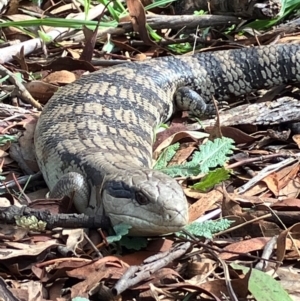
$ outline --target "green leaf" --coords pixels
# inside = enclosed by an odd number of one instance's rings
[[[195,236],[209,238],[207,239],[212,239],[213,234],[228,229],[233,221],[230,221],[226,219],[222,219],[215,221],[211,220],[203,222],[194,222],[188,225],[183,229],[187,230],[190,233]],[[182,236],[186,236],[186,234],[182,232],[179,232],[178,235]]]
[[[17,140],[18,140],[16,136],[7,135],[3,135],[1,136],[0,137],[0,146],[3,145],[4,145],[8,142],[15,143],[13,142],[17,142]]]
[[[47,34],[42,31],[38,30],[38,34],[40,38],[41,38],[43,42],[48,43],[52,41],[54,39],[49,35]]]
[[[174,143],[176,144],[171,145],[162,151],[154,167],[154,169],[161,169],[166,167],[168,163],[169,163],[176,153],[177,150],[179,149],[180,145],[179,143]]]
[[[209,13],[203,10],[198,10],[200,11],[194,11],[194,15],[205,15]]]
[[[147,239],[144,237],[132,237],[124,236],[120,241],[120,245],[125,247],[128,249],[139,250],[146,247],[148,243]]]
[[[207,173],[211,167],[213,168],[219,165],[222,166],[227,160],[227,156],[232,154],[233,152],[232,150],[234,146],[233,143],[235,142],[229,138],[224,137],[222,138],[218,138],[213,141],[208,140],[207,143],[200,145],[200,151],[195,153],[193,160],[201,162],[201,169],[202,173]]]
[[[109,37],[106,42],[103,46],[102,51],[104,51],[108,53],[111,53],[113,50],[115,46],[115,44],[111,41],[110,37]]]
[[[192,186],[191,187],[196,190],[203,192],[205,192],[214,187],[215,185],[220,183],[230,178],[230,170],[226,170],[223,166],[222,168],[215,169],[215,170],[208,173],[201,181],[197,183]]]
[[[123,223],[119,223],[121,224],[116,225],[113,227],[115,234],[116,235],[111,235],[106,238],[107,242],[110,244],[114,242],[119,242],[120,245],[125,247],[128,249],[140,250],[142,248],[147,246],[147,239],[143,237],[128,237],[127,234],[128,234],[131,227],[130,225]]]
[[[166,5],[175,1],[177,0],[159,0],[157,1],[152,1],[154,2],[150,4],[145,7],[145,9],[146,11],[157,7],[162,7]]]
[[[209,172],[209,169],[218,166],[218,165],[223,166],[227,159],[227,156],[232,154],[233,144],[233,140],[229,138],[224,137],[222,138],[218,138],[213,141],[208,141],[204,144],[200,146],[199,151],[195,152],[193,156],[191,161],[181,165],[174,165],[167,167],[162,168],[159,170],[173,177],[179,176],[183,177],[196,176],[200,174]]]
[[[129,232],[129,228],[130,230],[131,226],[124,223],[119,223],[121,224],[118,224],[113,227],[115,234],[116,235],[111,235],[106,238],[106,239],[109,244],[114,242],[119,241],[121,240],[123,236],[127,235]]]
[[[201,173],[201,169],[200,165],[196,166],[193,165],[192,162],[192,161],[185,164],[179,165],[174,165],[170,166],[160,169],[160,171],[172,177],[178,177],[176,176],[183,177],[196,176],[200,174]]]
[[[147,23],[146,26],[146,27],[149,33],[149,34],[155,42],[160,42],[162,39],[162,37],[156,33],[156,31],[151,28]]]
[[[98,21],[81,20],[75,19],[50,18],[45,18],[43,19],[39,18],[41,19],[32,20],[16,21],[12,21],[0,23],[0,28],[7,27],[11,27],[20,26],[22,27],[41,26],[64,27],[82,29],[82,25],[95,29],[98,23]],[[103,26],[103,28],[111,27],[115,28],[118,24],[117,22],[113,20],[114,21],[104,22],[100,22],[100,30]]]
[[[293,300],[284,289],[280,283],[274,279],[269,275],[261,271],[256,269],[252,269],[251,274],[249,280],[249,286],[248,288],[254,299],[258,301],[291,301]],[[236,270],[242,270],[244,274],[248,273],[250,269],[246,267],[233,263],[229,265]]]
[[[4,77],[0,79],[0,84],[1,84],[7,80],[7,79],[11,76],[8,75],[4,76]]]
[[[17,225],[23,228],[31,230],[40,231],[44,231],[46,228],[47,223],[43,221],[38,220],[35,216],[16,216],[14,217]]]
[[[107,9],[114,20],[119,21],[119,17],[120,11],[119,13],[118,9],[114,9],[114,7],[115,6],[111,5],[112,1],[106,0],[101,0],[101,3],[106,6]]]
[[[84,0],[84,7],[85,19],[86,21],[88,17],[88,13],[90,9],[90,3],[91,5],[90,0]]]

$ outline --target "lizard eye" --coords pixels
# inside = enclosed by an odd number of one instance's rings
[[[137,202],[141,205],[147,205],[149,202],[148,198],[146,196],[139,192],[136,192],[136,198]]]

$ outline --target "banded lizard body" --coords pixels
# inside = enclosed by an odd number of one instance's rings
[[[160,172],[151,169],[153,131],[156,126],[170,117],[175,109],[192,111],[197,117],[212,109],[212,95],[219,101],[229,100],[232,95],[238,96],[284,83],[300,82],[300,45],[290,44],[196,54],[192,56],[165,57],[143,62],[128,63],[101,70],[82,77],[73,83],[62,88],[53,96],[45,107],[38,122],[35,134],[35,146],[38,163],[51,192],[52,198],[75,193],[74,200],[76,208],[80,211],[88,214],[103,213],[110,217],[113,225],[123,222],[132,226],[131,235],[157,235],[180,230],[188,221],[188,205],[182,189],[175,180]]]

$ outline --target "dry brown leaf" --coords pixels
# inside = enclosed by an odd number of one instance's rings
[[[219,279],[215,279],[217,280],[208,281],[203,284],[200,285],[200,287],[212,293],[219,298],[220,298],[220,300],[224,299],[224,295],[227,296],[229,296],[225,280]],[[231,283],[234,288],[234,290],[237,294],[239,290],[239,286],[241,290],[240,282],[242,281],[239,279],[234,279],[230,281],[232,282]],[[245,294],[245,292],[246,291],[242,291],[243,294]],[[242,287],[243,289],[244,290],[244,287]]]
[[[147,59],[147,56],[143,53],[139,53],[135,55],[134,58],[138,61],[143,61]]]
[[[53,95],[58,89],[58,87],[49,83],[48,83],[41,81],[35,80],[25,84],[25,86],[29,93],[36,99],[38,99],[41,104],[46,104],[47,102]]]
[[[50,74],[42,80],[47,83],[56,85],[63,84],[68,84],[73,82],[77,79],[76,75],[72,72],[65,70],[60,70],[62,71],[57,71]]]
[[[277,239],[277,251],[276,253],[277,261],[282,262],[286,256],[286,252],[288,248],[288,242],[290,242],[290,247],[291,245],[293,250],[295,248],[299,249],[300,240],[299,242],[300,233],[300,223],[297,223],[283,231],[280,234]],[[288,235],[291,235],[294,239],[295,240],[291,242]],[[299,257],[299,251],[297,251],[297,257]],[[293,242],[295,243],[296,243],[296,247],[295,245],[294,247]]]
[[[223,136],[230,138],[234,140],[236,144],[249,144],[255,142],[257,139],[252,136],[251,136],[236,128],[232,127],[221,126],[221,131]],[[206,127],[205,130],[206,132],[211,133],[213,127]]]
[[[187,197],[195,199],[199,199],[206,196],[208,194],[206,193],[202,193],[191,188],[184,188],[184,192]]]
[[[73,253],[77,255],[77,249],[81,249],[82,248],[82,244],[84,240],[84,229],[83,228],[79,228],[75,229],[64,229],[61,234],[67,237],[66,246],[67,250],[71,250]]]
[[[71,291],[71,297],[74,298],[78,296],[84,297],[88,298],[90,290],[94,288],[104,279],[110,278],[111,279],[118,279],[124,274],[128,267],[128,265],[117,258],[112,256],[108,256],[103,258],[79,268],[67,272],[68,277],[76,277],[84,280],[72,286]]]
[[[271,191],[275,197],[276,197],[280,196],[285,197],[284,191],[286,191],[288,196],[293,191],[295,192],[293,193],[297,193],[299,189],[295,184],[297,184],[294,178],[298,174],[299,168],[299,164],[298,162],[292,165],[288,166],[287,166],[275,173],[273,173],[265,177],[262,181],[262,182],[266,183],[267,186]],[[285,189],[283,189],[287,186],[289,186],[289,188]]]
[[[179,149],[176,153],[172,159],[169,163],[170,165],[177,164],[179,165],[185,163],[187,160],[196,149],[197,149],[196,144],[197,143],[192,142],[190,143],[183,143],[181,144]]]
[[[297,177],[291,178],[287,185],[283,188],[279,190],[279,195],[278,200],[281,200],[287,198],[285,197],[293,198],[291,197],[297,198],[295,197],[299,196],[300,191],[300,187],[299,185],[300,181],[300,177],[298,175]]]
[[[29,244],[13,242],[6,242],[5,244],[7,247],[4,252],[0,252],[0,258],[1,260],[5,260],[22,256],[36,256],[40,254],[48,249],[53,248],[59,245],[59,243],[54,239],[41,243],[34,244]]]
[[[270,199],[268,198],[266,198],[254,196],[238,195],[234,194],[230,194],[231,197],[236,201],[243,204],[256,205],[257,205],[267,202],[265,201]],[[277,199],[272,199],[274,203],[275,201],[276,203]]]
[[[46,194],[50,191],[49,190],[48,188],[42,188],[35,191],[31,192],[30,192],[26,194],[29,199],[32,200],[45,199]],[[45,207],[44,207],[40,209],[45,209]]]
[[[42,199],[35,199],[30,202],[29,207],[33,209],[40,210],[46,210],[52,213],[52,214],[56,214],[64,212],[72,212],[72,208],[68,211],[63,209],[68,208],[69,208],[69,202],[70,202],[69,198],[65,198],[56,200],[52,199],[48,200],[47,198],[46,200],[44,195]],[[47,193],[49,191],[48,189]],[[76,210],[73,211],[76,212]]]
[[[127,6],[131,19],[131,21],[134,31],[139,33],[141,40],[147,45],[155,45],[157,44],[153,41],[152,41],[149,35],[148,31],[146,27],[146,17],[144,8],[140,1],[141,0],[126,0]]]
[[[67,48],[66,51],[68,51],[71,55],[73,59],[75,59],[79,60],[82,53],[82,50],[80,49],[76,49],[76,50],[69,48]]]
[[[279,181],[277,173],[273,173],[265,177],[262,181],[266,184],[269,189],[270,190],[271,190],[275,197],[277,197],[279,192]]]
[[[9,164],[13,162],[13,161],[9,156],[9,154],[5,151],[1,149],[0,148],[0,153],[1,165],[4,166],[7,164]]]
[[[182,132],[187,130],[186,125],[185,125],[181,123],[178,123],[174,124],[170,124],[172,125],[168,128],[163,130],[164,131],[159,131],[156,135],[156,139],[154,144],[153,147],[154,150],[162,143],[170,137],[177,133]]]
[[[278,179],[280,180],[279,187],[280,189],[284,187],[291,181],[295,178],[298,173],[299,169],[299,162],[294,163],[294,164],[286,166],[278,171],[277,170]]]
[[[258,223],[260,230],[262,236],[267,237],[273,237],[280,234],[282,230],[277,224],[273,222],[269,222],[264,220],[260,220]],[[256,233],[256,235],[257,237],[259,233]]]
[[[223,193],[224,195],[222,205],[222,215],[225,216],[231,216],[229,215],[238,216],[242,216],[243,214],[242,209],[239,203],[234,199],[234,194],[233,196],[227,193],[228,192],[224,189],[223,188]]]
[[[2,224],[0,226],[1,229],[0,236],[1,241],[2,240],[19,241],[21,240],[27,235],[28,231],[28,230],[14,225]]]
[[[216,190],[213,190],[203,195],[199,200],[192,204],[189,208],[189,222],[191,222],[197,219],[203,215],[206,211],[214,209],[219,206],[215,205],[222,202],[224,196],[223,195],[220,191]]]
[[[20,282],[18,283],[14,281],[13,284],[15,285],[13,285],[11,290],[14,295],[14,297],[18,298],[18,300],[39,301],[45,300],[47,299],[47,295],[45,293],[42,282],[37,281],[33,281],[29,280],[29,281]]]
[[[57,71],[67,70],[68,71],[78,71],[75,73],[79,75],[78,69],[79,70],[81,70],[91,72],[95,71],[96,69],[92,64],[86,61],[74,59],[72,57],[68,56],[66,57],[60,57],[50,62],[50,63],[42,66],[43,70],[51,70],[52,72]],[[41,72],[41,66],[39,63],[33,62],[27,62],[30,71],[33,72]],[[70,47],[69,43],[64,47]]]
[[[266,150],[260,149],[256,149],[254,150],[250,150],[246,152],[250,154],[248,155],[255,155],[259,156],[268,155],[270,152]]]
[[[66,271],[70,271],[87,265],[90,264],[91,260],[89,259],[71,257],[67,257],[65,258],[59,258],[34,264],[31,269],[35,276],[43,282],[49,282],[52,280],[57,280],[56,273],[59,273],[61,278],[62,277],[66,276]]]
[[[294,198],[288,198],[278,201],[271,206],[273,210],[289,210],[298,211],[300,208],[300,199]]]
[[[166,283],[171,284],[171,283],[176,285],[179,282],[183,281],[183,279],[179,274],[179,273],[174,270],[170,268],[163,268],[151,274],[151,276],[144,282],[138,285],[131,288],[131,290],[146,290],[154,284],[158,284],[161,288],[161,290],[163,290],[162,286]],[[144,293],[143,291],[143,296],[147,295],[147,291],[145,291]]]
[[[5,36],[9,36],[10,39],[15,40],[20,40],[21,42],[26,41],[32,38],[32,37],[23,30],[17,27],[9,26],[11,27],[6,27],[2,29],[5,34]],[[27,21],[36,20],[36,18],[34,17],[23,14],[13,14],[15,15],[11,15],[7,16],[8,19],[12,21]]]
[[[9,4],[8,9],[5,14],[7,16],[17,14],[19,11],[20,1],[18,0],[7,0],[6,3]],[[0,6],[0,10],[2,9],[5,1],[2,1]]]
[[[255,185],[243,193],[243,196],[253,196],[261,194],[267,190],[267,187],[265,183],[261,181],[257,183],[255,184],[257,185]]]
[[[10,201],[9,201],[6,197],[2,196],[0,198],[0,207],[7,207],[11,205]]]
[[[298,148],[300,148],[300,134],[296,134],[292,136],[293,141],[297,144]]]
[[[75,10],[77,9],[74,3],[69,3],[67,4],[61,5],[57,7],[56,7],[49,11],[50,13],[54,15],[59,14],[70,11],[71,10]]]
[[[188,274],[187,277],[190,278],[188,282],[196,285],[203,282],[206,279],[202,277],[207,277],[208,274],[214,271],[214,270],[217,266],[215,261],[211,259],[207,258],[201,258],[201,261],[198,261],[188,262],[187,269]]]
[[[229,251],[236,252],[242,254],[246,254],[255,251],[262,250],[270,239],[271,238],[262,237],[258,237],[256,238],[252,238],[247,240],[243,240],[235,243],[233,243],[223,248],[224,253],[223,251],[219,256],[220,258],[224,260],[228,260],[234,257],[237,257],[238,255],[232,253],[228,253],[225,251]]]
[[[208,137],[208,134],[195,131],[181,131],[183,132],[178,132],[172,135],[165,140],[156,147],[154,153],[153,151],[153,156],[156,160],[157,159],[161,151],[165,148],[173,144],[182,139],[186,138],[190,138],[195,141],[202,138],[207,137]]]

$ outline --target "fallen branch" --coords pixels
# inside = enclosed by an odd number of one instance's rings
[[[0,207],[0,221],[4,223],[15,224],[15,216],[22,217],[30,217],[34,216],[40,221],[47,222],[46,229],[50,230],[57,227],[72,228],[101,228],[106,230],[111,227],[110,221],[108,217],[99,215],[95,216],[88,216],[84,214],[53,214],[47,210],[40,210],[32,209],[26,206],[18,207],[13,205],[8,207]]]
[[[115,285],[112,289],[112,293],[116,296],[120,294],[130,287],[131,287],[148,278],[155,272],[171,263],[176,259],[180,257],[186,253],[193,243],[190,242],[184,242],[186,243],[176,245],[170,250],[161,254],[157,255],[151,256],[144,261],[144,264],[137,266],[131,266],[124,274]]]
[[[220,112],[220,122],[221,126],[230,126],[250,124],[255,125],[267,125],[280,124],[286,122],[293,122],[300,121],[300,104],[299,100],[292,97],[282,97],[276,100],[259,103],[240,105],[234,108],[230,109],[226,111]],[[215,119],[207,119],[202,121],[200,126],[198,122],[198,124],[192,125],[190,129],[196,130],[202,127],[214,126],[215,122]]]

